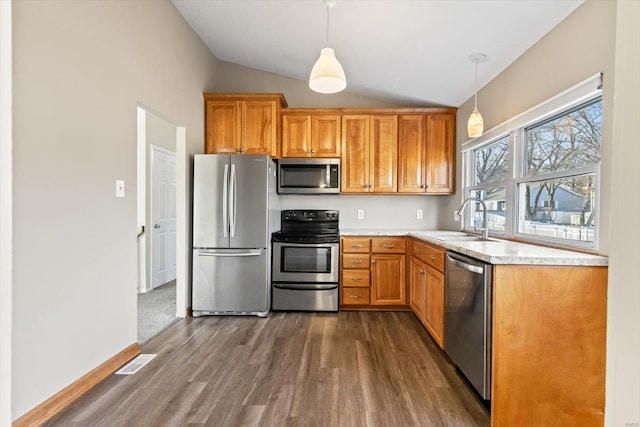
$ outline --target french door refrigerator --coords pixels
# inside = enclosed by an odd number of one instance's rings
[[[267,155],[195,155],[194,159],[192,312],[193,316],[238,314],[266,316],[270,308],[270,236],[277,223],[279,208],[276,193],[275,165]]]

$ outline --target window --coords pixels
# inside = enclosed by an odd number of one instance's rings
[[[572,94],[564,94],[564,108],[558,107],[558,100],[554,98],[546,114],[544,104],[491,131],[470,147],[464,147],[465,197],[476,197],[484,201],[487,207],[487,224],[492,235],[511,237],[572,247],[596,249],[598,217],[597,208],[602,135],[602,103],[601,90],[592,89],[587,96],[575,96],[573,102],[565,100]],[[465,230],[479,228],[482,221],[482,210],[479,203],[470,204],[465,220]]]

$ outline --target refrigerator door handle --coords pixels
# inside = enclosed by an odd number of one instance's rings
[[[235,237],[236,225],[236,203],[237,199],[236,178],[236,169],[235,164],[231,164],[231,170],[230,187],[229,185],[230,193],[230,198],[229,203],[230,207],[229,211],[230,221],[230,237],[233,238]]]
[[[214,253],[202,252],[198,252],[198,256],[224,257],[248,257],[259,256],[263,255],[259,252],[245,253]]]
[[[228,237],[229,221],[228,204],[229,190],[228,192],[229,170],[229,165],[225,164],[224,168],[223,185],[223,205],[222,209],[223,219],[223,237]]]

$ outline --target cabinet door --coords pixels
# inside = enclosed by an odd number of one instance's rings
[[[409,304],[413,311],[423,323],[425,320],[425,311],[426,289],[426,274],[424,264],[414,257],[411,258],[410,274]]]
[[[369,192],[369,139],[369,116],[365,115],[346,115],[342,117],[342,146],[341,179],[341,192],[346,193],[356,193]]]
[[[399,163],[398,192],[405,193],[425,193],[425,161],[426,139],[426,115],[401,115],[399,119]]]
[[[242,101],[242,111],[241,152],[244,154],[264,154],[272,156],[277,156],[276,134],[277,106],[276,101]]]
[[[341,126],[341,115],[313,115],[311,118],[311,143],[313,157],[332,158],[340,157],[341,146],[340,142]]]
[[[427,115],[427,122],[426,155],[426,185],[427,193],[432,194],[453,194],[455,188],[454,184],[455,160],[455,118],[451,115]]]
[[[239,101],[229,101],[222,100],[218,101],[206,101],[206,131],[205,152],[208,154],[236,154],[240,147],[241,121],[241,106]]]
[[[371,116],[370,121],[371,128],[369,146],[370,144],[369,181],[370,186],[372,192],[380,192],[384,193],[397,192],[397,133],[398,129],[397,124],[397,115],[381,115],[377,116]]]
[[[390,254],[386,255],[372,254],[371,281],[371,305],[406,305],[405,288],[405,255]]]
[[[285,115],[282,116],[282,157],[308,157],[312,155],[311,150],[311,115]]]
[[[424,264],[423,268],[425,272],[426,279],[425,308],[425,325],[432,336],[442,349],[444,342],[444,277],[442,273]]]

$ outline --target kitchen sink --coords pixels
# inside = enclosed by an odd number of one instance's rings
[[[486,242],[496,242],[496,240],[490,238],[486,239],[480,236],[469,234],[464,235],[446,236],[437,237],[440,240],[453,242],[457,241],[461,242],[466,241],[471,242],[475,241]]]

